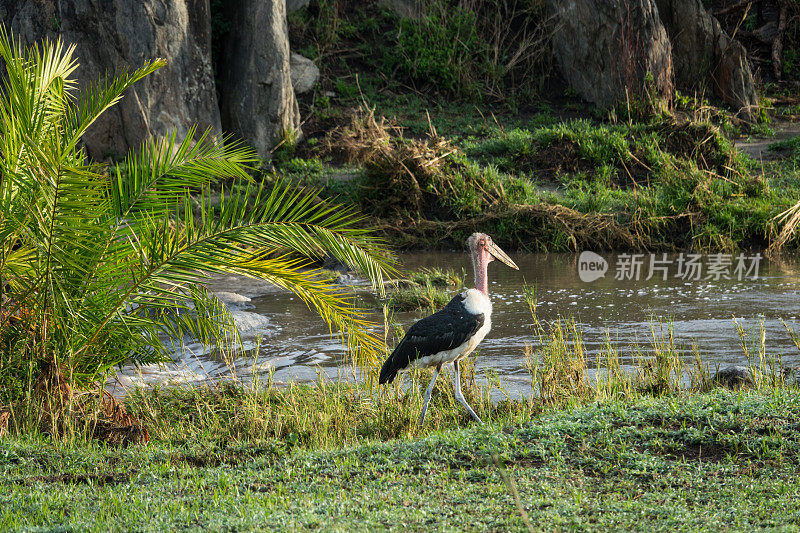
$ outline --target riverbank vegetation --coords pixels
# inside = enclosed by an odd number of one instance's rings
[[[756,160],[734,149],[733,140],[774,135],[774,121],[785,115],[765,99],[759,115],[749,122],[697,95],[677,94],[669,110],[645,96],[605,110],[585,104],[550,74],[547,23],[543,7],[530,6],[530,12],[516,6],[503,25],[481,11],[499,13],[503,8],[490,3],[467,3],[441,13],[435,7],[416,18],[406,19],[370,3],[365,9],[350,9],[346,2],[331,0],[290,15],[292,45],[318,61],[323,75],[315,92],[299,101],[306,117],[304,140],[277,148],[275,162],[276,173],[322,187],[324,196],[351,202],[371,217],[368,222],[396,245],[408,248],[458,246],[475,229],[491,233],[503,246],[533,251],[572,251],[584,249],[729,251],[753,248],[797,248],[795,233],[780,234],[784,220],[775,219],[796,203],[800,187],[794,159]],[[440,38],[417,39],[433,27]],[[534,77],[520,77],[518,72],[539,73]]]

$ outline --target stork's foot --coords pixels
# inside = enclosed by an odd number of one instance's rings
[[[460,403],[466,408],[473,420],[479,424],[483,424],[482,420],[481,419],[468,404],[462,397],[461,399],[459,399]]]
[[[467,410],[476,423],[482,424],[482,421],[471,407],[466,401],[461,390],[459,362],[454,360],[454,369],[453,380],[455,397]]]

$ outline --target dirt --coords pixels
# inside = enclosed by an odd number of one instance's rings
[[[775,134],[773,137],[765,138],[749,138],[738,140],[734,142],[736,149],[758,161],[763,161],[778,160],[786,157],[787,154],[781,151],[769,150],[769,145],[781,141],[800,135],[800,122],[781,122],[774,125]]]

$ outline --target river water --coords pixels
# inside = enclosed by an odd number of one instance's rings
[[[591,363],[608,339],[628,362],[637,348],[646,350],[653,329],[662,334],[671,323],[676,341],[690,358],[693,347],[713,371],[715,367],[747,362],[733,319],[750,332],[747,341],[758,343],[760,323],[764,324],[767,353],[781,357],[785,365],[794,366],[800,363],[800,351],[795,347],[782,321],[800,333],[799,319],[800,263],[796,259],[779,261],[759,260],[755,253],[736,256],[641,255],[601,254],[597,258],[572,254],[511,254],[521,270],[515,271],[496,261],[489,266],[490,292],[494,308],[492,330],[481,345],[475,362],[478,378],[495,371],[511,393],[529,391],[524,348],[539,346],[525,293],[534,290],[538,322],[545,324],[560,318],[574,318],[579,327]],[[137,384],[187,384],[234,377],[244,380],[262,379],[271,374],[275,382],[316,380],[321,373],[332,379],[354,379],[352,370],[343,360],[343,347],[297,297],[263,283],[232,277],[215,279],[210,288],[229,301],[246,344],[252,349],[260,338],[257,360],[252,355],[231,361],[216,355],[205,346],[189,344],[176,351],[176,363],[138,368],[128,365],[119,370],[115,385],[123,389]],[[466,285],[473,283],[469,257],[463,252],[406,253],[401,258],[404,268],[445,267],[466,272]],[[425,313],[403,312],[394,315],[406,328]],[[605,276],[591,279],[606,263]],[[351,290],[366,291],[357,281]],[[382,323],[382,313],[372,317]]]

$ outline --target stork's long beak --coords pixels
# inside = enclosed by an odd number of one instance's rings
[[[519,270],[519,268],[509,256],[501,249],[497,245],[490,241],[487,245],[487,249],[492,256],[501,261],[510,267],[514,269]]]

